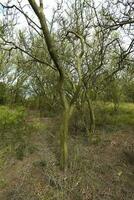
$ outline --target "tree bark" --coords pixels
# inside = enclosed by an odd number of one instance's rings
[[[90,139],[94,133],[95,131],[95,117],[93,107],[91,103],[91,102],[90,98],[88,94],[86,94],[86,98],[88,105],[89,112],[90,118],[90,122],[89,133],[88,137],[89,135],[89,141]]]
[[[61,151],[60,154],[61,152],[60,165],[62,170],[65,170],[67,168],[68,156],[68,135],[69,121],[72,115],[74,108],[74,106],[73,105],[69,105],[68,102],[65,102],[64,106],[65,104],[65,106],[63,111],[61,124],[60,131],[60,147]]]

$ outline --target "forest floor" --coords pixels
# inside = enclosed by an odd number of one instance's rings
[[[84,138],[79,136],[70,136],[69,143],[69,163],[68,170],[63,173],[59,168],[59,153],[57,149],[58,144],[57,137],[57,127],[59,122],[52,118],[32,118],[28,121],[36,121],[36,125],[41,127],[38,132],[33,134],[30,141],[31,148],[31,152],[26,154],[22,160],[17,160],[14,156],[1,152],[0,153],[0,200],[130,200],[134,199],[134,155],[127,155],[127,151],[132,152],[134,148],[134,127],[128,125],[125,129],[109,132],[101,130],[97,130],[91,144],[88,144]]]

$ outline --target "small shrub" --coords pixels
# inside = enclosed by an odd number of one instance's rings
[[[15,109],[12,109],[7,106],[1,106],[0,109],[0,114],[1,112],[0,119],[0,136],[1,140],[0,143],[0,147],[3,148],[7,146],[10,146],[12,151],[15,153],[17,159],[18,159],[22,160],[24,155],[25,147],[28,143],[29,140],[28,139],[31,133],[32,130],[33,132],[32,125],[30,125],[26,122],[26,118],[27,114],[24,108],[23,107],[19,107]]]
[[[0,189],[1,189],[5,188],[7,184],[5,179],[1,178],[0,179]]]
[[[21,143],[23,144],[19,144],[15,149],[16,157],[18,160],[23,160],[25,149],[26,148],[25,144]]]
[[[45,160],[38,160],[34,162],[33,161],[33,166],[36,167],[46,167],[47,165],[47,161]]]
[[[18,108],[13,110],[6,106],[1,106],[0,109],[0,114],[1,112],[0,119],[0,130],[4,130],[3,129],[5,130],[10,129],[15,127],[19,127],[22,123],[23,122],[24,122],[26,115],[26,113],[24,109],[22,108],[24,107],[20,107]]]

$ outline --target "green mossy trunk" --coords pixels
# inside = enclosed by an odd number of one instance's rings
[[[60,165],[62,170],[65,171],[66,167],[67,169],[68,155],[68,137],[69,121],[72,114],[72,107],[68,107],[70,108],[65,108],[63,112],[61,125],[60,130],[60,152],[61,156],[60,161]]]
[[[89,139],[90,140],[91,139],[93,134],[94,134],[95,130],[95,117],[93,107],[90,100],[89,96],[87,96],[87,100],[89,112],[90,118],[90,125],[88,133]]]

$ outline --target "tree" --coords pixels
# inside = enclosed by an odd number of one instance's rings
[[[19,11],[25,18],[29,26],[29,36],[23,31],[18,31],[13,41],[14,34],[11,30],[13,23],[6,22],[3,27],[8,27],[7,36],[2,36],[2,45],[6,45],[6,50],[11,53],[19,50],[21,53],[22,60],[25,61],[25,66],[20,66],[18,62],[17,65],[22,69],[23,73],[28,75],[32,88],[39,98],[41,103],[44,96],[49,97],[49,100],[54,101],[54,95],[58,99],[62,108],[62,120],[60,130],[61,156],[61,168],[65,169],[67,165],[68,155],[68,148],[67,144],[69,121],[75,107],[83,106],[82,103],[88,105],[90,120],[90,127],[86,129],[89,135],[95,131],[95,119],[92,104],[92,91],[96,94],[101,93],[110,79],[116,74],[125,69],[128,65],[129,55],[131,55],[133,51],[133,39],[130,40],[127,46],[124,46],[123,40],[121,37],[122,33],[120,30],[122,27],[128,31],[127,25],[133,26],[133,17],[131,10],[133,5],[127,5],[130,10],[130,20],[128,17],[126,21],[119,19],[127,16],[125,12],[120,14],[118,19],[112,11],[114,7],[112,3],[107,0],[106,2],[99,7],[93,2],[75,0],[68,4],[68,10],[64,10],[63,3],[59,4],[54,13],[52,21],[50,25],[47,22],[44,9],[43,1],[39,0],[39,4],[34,0],[28,0],[29,3],[39,21],[39,23],[30,18],[19,1],[17,5],[11,5],[10,1],[7,5],[1,4],[5,10],[10,10],[10,14],[13,15],[15,10]],[[50,90],[55,94],[50,97]],[[54,22],[56,22],[56,31],[54,28]],[[54,79],[50,78],[52,73],[54,75]]]

